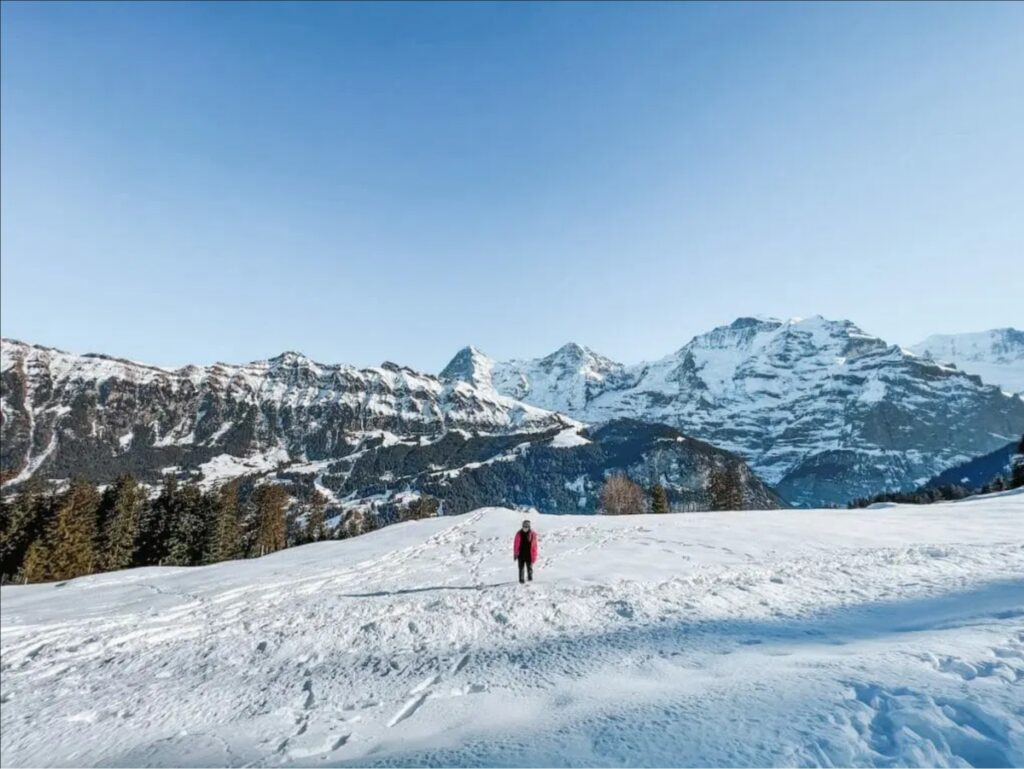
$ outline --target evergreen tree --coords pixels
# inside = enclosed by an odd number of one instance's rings
[[[28,547],[20,573],[23,582],[34,583],[43,582],[50,578],[50,571],[49,566],[52,559],[52,553],[44,538],[40,536]]]
[[[742,482],[737,465],[723,466],[715,465],[709,473],[708,489],[712,510],[721,511],[744,509]]]
[[[327,498],[315,488],[308,503],[305,532],[305,541],[314,542],[328,538],[325,516]]]
[[[131,475],[121,475],[105,494],[103,507],[109,506],[110,511],[106,518],[105,546],[102,552],[102,567],[107,570],[114,570],[128,568],[134,564],[135,553],[140,521],[147,501],[144,491]]]
[[[355,532],[361,534],[371,533],[382,528],[382,525],[378,510],[375,509],[362,511],[362,518]]]
[[[650,505],[651,512],[657,514],[662,514],[667,513],[669,509],[668,498],[666,490],[660,482],[656,481],[651,488],[650,497],[651,500]]]
[[[3,502],[0,514],[0,579],[12,579],[19,571],[32,543],[41,538],[47,525],[48,499],[44,493],[41,481],[31,478],[21,488],[12,500]]]
[[[144,506],[140,519],[136,553],[136,565],[158,565],[167,557],[172,522],[175,516],[178,493],[178,481],[172,472],[164,475],[160,494],[150,503]]]
[[[105,562],[105,556],[107,549],[107,539],[109,523],[114,514],[115,486],[111,483],[100,493],[100,499],[96,514],[94,548],[96,555],[96,562],[95,567],[98,572],[106,569]]]
[[[176,488],[171,504],[172,514],[168,539],[166,561],[168,565],[188,566],[202,563],[206,554],[211,526],[203,495],[197,485],[189,483]]]
[[[202,494],[201,499],[202,516],[204,521],[204,530],[203,543],[198,563],[207,564],[215,562],[214,556],[219,519],[219,507],[220,495],[218,489],[212,489]]]
[[[1024,487],[1024,436],[1023,434],[1016,453],[1011,460],[1011,469],[1009,483],[1009,487],[1012,489]]]
[[[260,485],[253,494],[254,518],[254,536],[251,549],[252,555],[261,556],[282,549],[286,546],[286,516],[285,512],[288,501],[288,495],[280,485]]]
[[[308,511],[304,504],[297,504],[291,506],[286,512],[286,524],[285,547],[289,548],[309,543],[307,527],[305,521]]]
[[[399,521],[420,520],[439,516],[440,502],[436,497],[428,495],[423,495],[411,501],[399,511]]]
[[[369,533],[381,528],[381,521],[377,510],[360,507],[349,511],[337,528],[336,535],[338,539],[344,539]]]
[[[211,559],[216,562],[236,559],[242,557],[245,551],[239,511],[239,490],[240,480],[236,479],[225,484],[221,487],[217,496],[216,513],[216,520],[211,549]]]
[[[101,498],[95,487],[86,481],[76,480],[59,501],[49,542],[50,550],[49,576],[57,580],[64,580],[93,573],[98,559],[95,552],[96,518]]]

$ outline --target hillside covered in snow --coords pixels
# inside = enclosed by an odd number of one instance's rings
[[[478,350],[462,351],[445,372],[461,372],[463,378],[541,408],[558,411],[589,423],[623,417],[663,423],[740,455],[789,502],[806,505],[833,504],[887,489],[914,488],[947,468],[1003,446],[1024,432],[1024,400],[957,368],[912,353],[869,334],[850,321],[813,318],[788,320],[745,318],[697,336],[674,353],[658,360],[626,367],[577,344],[568,344],[544,358],[496,362]],[[1018,359],[1015,370],[1024,372],[1024,364]]]
[[[0,761],[5,766],[462,766],[662,766],[691,765],[1020,766],[1024,757],[1024,494],[1011,492],[954,503],[848,511],[790,511],[647,516],[531,516],[541,541],[535,583],[515,583],[510,541],[522,514],[492,507],[456,517],[400,524],[355,539],[304,546],[259,559],[194,568],[146,568],[80,578],[68,583],[2,587]]]

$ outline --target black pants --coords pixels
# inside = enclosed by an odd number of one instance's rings
[[[521,558],[518,560],[519,572],[519,579],[520,583],[524,583],[524,569],[528,580],[532,582],[533,576],[532,561]]]

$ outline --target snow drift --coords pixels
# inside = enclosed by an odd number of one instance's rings
[[[431,765],[1023,765],[1024,746],[1024,494],[1009,493],[953,503],[856,511],[788,511],[621,517],[531,516],[541,541],[536,583],[516,584],[510,544],[522,514],[501,508],[395,526],[359,538],[295,548],[267,558],[190,569],[150,568],[87,577],[62,584],[2,588],[2,762],[4,766]]]

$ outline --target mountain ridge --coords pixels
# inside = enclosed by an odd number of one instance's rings
[[[674,352],[659,359],[626,366],[574,344],[593,356],[579,363],[558,352],[536,359],[485,362],[497,391],[593,424],[622,416],[664,423],[743,456],[766,481],[776,485],[785,497],[802,504],[840,504],[863,491],[875,488],[913,488],[947,467],[992,450],[1012,439],[1024,424],[1024,402],[984,383],[981,377],[916,355],[866,332],[850,320],[829,320],[820,315],[786,320],[747,316],[694,337]]]
[[[0,427],[4,436],[0,460],[6,489],[35,477],[60,481],[77,476],[105,484],[127,471],[152,484],[168,471],[207,485],[248,474],[291,485],[299,498],[318,490],[336,507],[385,509],[425,493],[440,497],[447,512],[460,512],[485,504],[529,505],[554,512],[597,510],[601,482],[610,472],[624,472],[646,486],[659,479],[666,487],[671,503],[691,509],[710,506],[710,475],[719,470],[738,478],[747,506],[776,508],[785,504],[734,455],[666,427],[612,422],[593,432],[569,416],[528,405],[498,392],[488,381],[473,381],[474,350],[445,377],[436,377],[388,362],[373,368],[321,364],[295,352],[241,365],[186,366],[172,371],[103,356],[75,354],[5,339],[0,370]]]
[[[524,435],[523,443],[541,445],[540,436],[626,419],[664,425],[746,459],[758,475],[796,504],[838,504],[883,490],[915,487],[948,468],[996,449],[1024,430],[1024,400],[985,384],[980,377],[887,343],[848,320],[828,320],[820,316],[786,320],[747,316],[698,335],[666,357],[627,366],[573,341],[540,358],[499,361],[468,345],[435,377],[388,361],[374,368],[320,363],[294,350],[245,364],[186,365],[175,370],[96,353],[79,354],[4,338],[1,370],[4,444],[1,456],[5,484],[22,481],[44,468],[51,477],[70,477],[83,463],[104,478],[115,468],[151,473],[155,468],[189,467],[209,475],[272,470],[283,461],[318,468],[313,483],[323,485],[327,476],[340,493],[353,469],[320,473],[322,464],[400,444],[423,456],[448,432],[470,438]],[[494,440],[492,449],[474,447],[470,463],[505,455],[504,440]],[[463,451],[439,459],[445,473]],[[472,500],[482,505],[509,502],[490,498]]]

